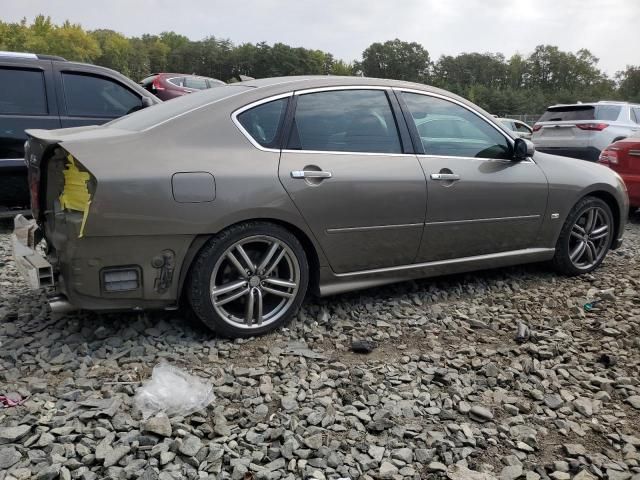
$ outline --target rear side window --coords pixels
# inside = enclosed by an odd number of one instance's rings
[[[46,115],[48,112],[43,71],[35,70],[4,68],[0,68],[0,114],[41,115]]]
[[[621,110],[621,106],[611,105],[606,105],[602,106],[597,106],[595,113],[597,120],[606,120],[613,121],[617,120]]]
[[[283,98],[259,105],[243,112],[238,115],[237,119],[245,130],[257,143],[266,148],[279,148],[278,134],[282,123],[288,102],[288,98]]]
[[[199,90],[208,88],[207,82],[205,78],[195,77],[186,77],[185,76],[184,87],[194,89],[199,89]]]
[[[64,94],[68,115],[73,116],[106,117],[119,117],[135,111],[142,108],[142,102],[140,97],[120,84],[104,77],[63,72]]]
[[[632,114],[631,116],[633,121],[636,123],[640,124],[640,107],[636,107],[632,108]]]
[[[288,148],[307,150],[376,153],[402,153],[402,148],[393,114],[385,92],[380,90],[341,90],[304,94],[298,97],[294,123]]]

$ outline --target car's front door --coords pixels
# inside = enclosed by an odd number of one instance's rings
[[[336,89],[323,91],[299,92],[294,95],[295,111],[286,146],[282,151],[279,169],[280,180],[319,242],[335,272],[341,273],[409,264],[414,261],[420,244],[425,213],[426,193],[424,174],[415,155],[404,153],[397,122],[389,102],[391,91],[386,89]]]
[[[548,192],[547,178],[533,160],[513,161],[512,143],[502,131],[475,112],[460,103],[434,95],[409,91],[399,93],[414,135],[418,137],[423,150],[418,156],[427,178],[427,213],[423,238],[417,261],[425,262],[504,252],[534,247],[545,214]]]

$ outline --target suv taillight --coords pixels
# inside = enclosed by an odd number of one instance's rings
[[[532,129],[534,131],[532,132],[536,132],[539,131],[542,127],[541,125],[537,124],[535,124]]]
[[[583,124],[578,124],[575,126],[582,130],[593,131],[601,131],[608,127],[609,125],[605,123],[587,123]]]

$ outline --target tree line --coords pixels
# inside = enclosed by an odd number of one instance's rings
[[[174,32],[128,37],[112,30],[104,29],[88,31],[68,21],[60,25],[54,24],[49,17],[38,15],[31,24],[25,19],[15,23],[0,22],[0,50],[19,51],[62,56],[69,60],[93,63],[115,69],[137,81],[154,72],[192,73],[217,78],[227,82],[237,80],[242,75],[257,78],[290,75],[316,74],[323,75],[359,75],[404,80],[429,84],[446,89],[465,97],[489,111],[498,114],[540,114],[549,104],[609,100],[640,101],[640,65],[627,67],[611,78],[598,67],[598,59],[589,51],[566,52],[553,45],[539,45],[528,55],[516,54],[507,59],[502,53],[463,53],[455,56],[447,55],[432,60],[427,49],[416,42],[405,42],[398,39],[372,44],[364,50],[361,60],[345,62],[324,51],[290,46],[283,43],[268,44],[264,42],[235,44],[230,40],[211,37],[195,41]]]

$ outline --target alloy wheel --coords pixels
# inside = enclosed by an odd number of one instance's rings
[[[295,299],[300,283],[300,267],[299,262],[291,248],[279,239],[266,235],[259,235],[245,238],[233,244],[220,256],[213,269],[210,281],[210,294],[213,307],[223,320],[234,327],[246,329],[257,329],[275,322],[288,312]]]
[[[572,227],[569,239],[569,258],[575,267],[582,270],[586,270],[599,263],[607,252],[610,242],[612,228],[610,216],[601,206],[591,206],[583,212],[577,219]]]

